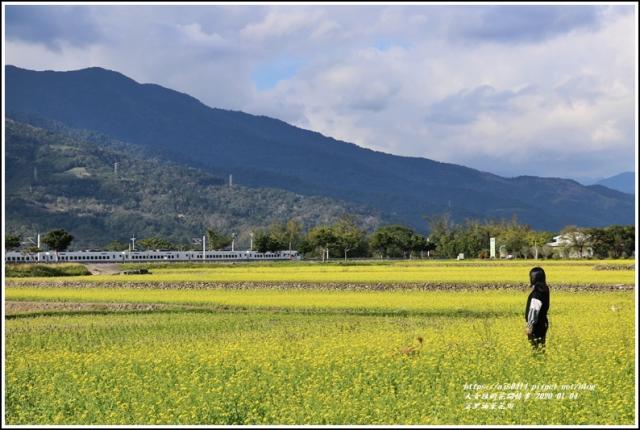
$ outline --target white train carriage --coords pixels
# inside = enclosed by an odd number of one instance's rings
[[[50,252],[28,253],[16,252],[14,251],[5,253],[5,262],[10,263],[27,263],[44,262],[48,263],[59,262],[120,262],[126,261],[121,252],[97,251],[60,252]]]
[[[282,251],[261,253],[254,251],[208,251],[204,252],[198,251],[126,251],[122,252],[106,251],[87,251],[57,252],[23,253],[14,251],[5,253],[5,263],[28,263],[43,262],[47,263],[64,262],[99,263],[138,262],[167,261],[238,261],[283,260],[295,260],[300,258],[297,251]]]

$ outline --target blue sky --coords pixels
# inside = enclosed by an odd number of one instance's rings
[[[119,71],[142,83],[152,82],[191,94],[208,105],[275,117],[293,124],[369,148],[401,155],[425,157],[465,165],[507,176],[528,175],[585,178],[597,178],[635,169],[635,129],[637,42],[637,9],[632,5],[353,5],[164,5],[114,6],[5,5],[5,63],[38,70],[69,70],[98,66]]]
[[[257,65],[254,70],[251,77],[255,84],[257,89],[261,91],[272,89],[276,86],[278,82],[294,77],[301,66],[302,62],[294,58],[286,57],[281,57],[268,62],[262,63]]]

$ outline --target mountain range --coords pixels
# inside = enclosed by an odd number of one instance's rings
[[[601,185],[606,187],[630,194],[635,194],[635,185],[636,181],[634,172],[625,172],[609,177],[600,180],[596,182],[597,185]]]
[[[292,218],[307,228],[319,223],[330,223],[347,214],[355,215],[363,224],[363,228],[370,229],[384,221],[371,209],[322,197],[309,197],[274,188],[249,188],[238,185],[229,186],[227,180],[214,174],[172,162],[160,154],[92,132],[73,130],[52,121],[31,119],[31,125],[10,119],[5,120],[5,150],[6,230],[27,237],[56,228],[64,228],[74,235],[73,247],[77,249],[100,248],[114,240],[126,243],[132,235],[140,239],[158,235],[175,243],[188,245],[192,238],[201,237],[208,227],[220,232],[234,232],[238,234],[236,244],[241,248],[249,248],[250,232]]]
[[[28,122],[28,118],[42,118],[58,122],[72,129],[88,130],[165,156],[173,162],[225,178],[232,173],[234,182],[250,188],[276,188],[300,195],[322,197],[377,211],[382,219],[406,224],[421,230],[426,230],[425,217],[448,212],[454,220],[500,218],[505,219],[515,217],[537,229],[558,230],[567,225],[594,226],[635,223],[634,197],[600,185],[584,186],[573,180],[527,176],[507,178],[466,167],[423,158],[399,156],[371,150],[290,125],[277,119],[209,107],[191,96],[153,84],[141,84],[117,72],[96,68],[65,72],[35,71],[5,66],[5,104],[7,117]]]

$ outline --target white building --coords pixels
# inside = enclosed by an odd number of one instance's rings
[[[588,258],[593,257],[593,250],[589,243],[589,238],[585,233],[578,231],[570,232],[559,235],[553,237],[553,241],[546,244],[554,250],[554,254],[564,258]],[[580,244],[582,244],[582,252],[580,252]]]

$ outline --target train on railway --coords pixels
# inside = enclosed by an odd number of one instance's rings
[[[125,251],[121,252],[107,251],[73,251],[57,252],[53,251],[33,253],[26,253],[14,251],[5,253],[5,263],[35,263],[39,262],[50,263],[65,262],[98,263],[150,262],[156,261],[171,262],[190,262],[239,261],[295,260],[301,259],[299,253],[294,250],[287,250],[272,252],[242,251],[169,251],[158,250],[154,251]]]

